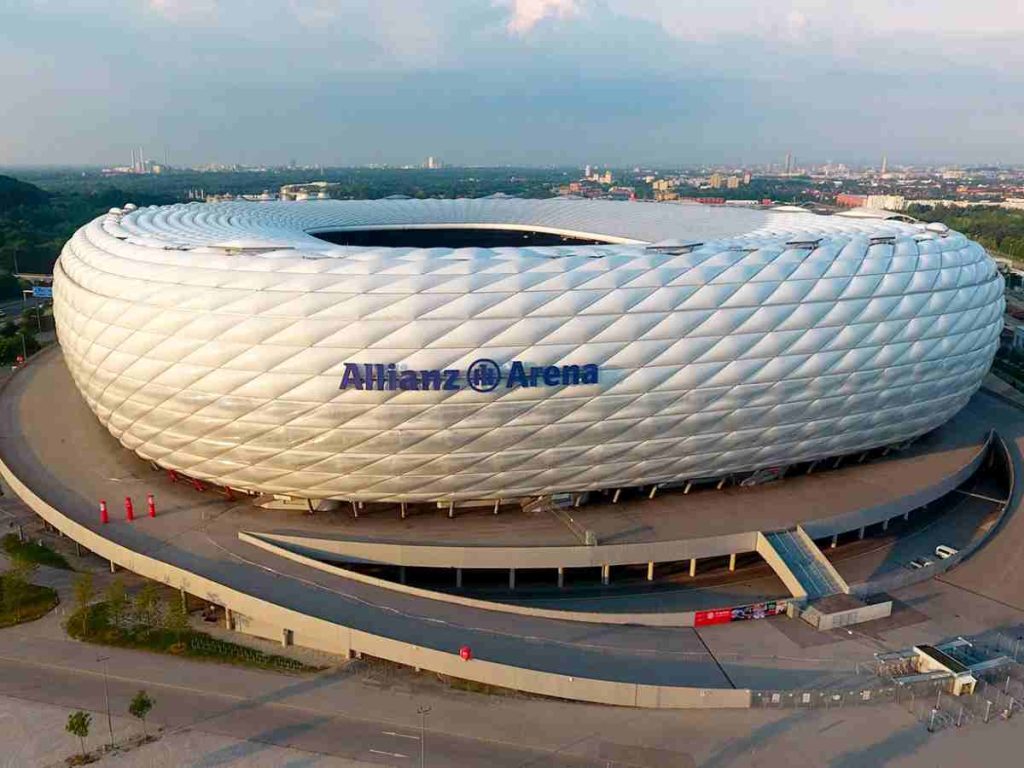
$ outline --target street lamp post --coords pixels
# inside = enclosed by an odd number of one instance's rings
[[[431,712],[431,706],[419,706],[417,712],[421,718],[420,741],[420,768],[425,768],[425,724],[427,715]]]
[[[103,673],[106,715],[108,724],[109,742],[111,750],[114,745],[114,740],[113,733],[109,694],[108,675],[107,663],[110,657],[108,656],[102,656],[97,658],[97,662],[103,662]]]

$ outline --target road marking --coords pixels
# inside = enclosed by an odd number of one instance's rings
[[[382,731],[383,734],[395,737],[410,739],[418,741],[420,737],[416,735],[403,734],[401,733],[390,731]]]
[[[408,759],[408,755],[403,754],[384,751],[373,749],[369,749],[369,752],[380,755],[397,758],[403,758]]]

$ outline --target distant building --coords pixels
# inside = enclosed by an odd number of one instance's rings
[[[847,193],[839,193],[836,197],[836,205],[840,207],[854,208],[859,207],[865,207],[867,203],[867,196]]]
[[[427,158],[425,166],[428,169],[439,169],[443,167],[442,162],[437,158],[431,156]]]

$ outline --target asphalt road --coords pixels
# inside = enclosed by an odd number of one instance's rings
[[[142,687],[157,702],[149,723],[172,730],[188,728],[244,740],[256,745],[273,745],[387,765],[420,766],[420,729],[385,721],[354,718],[296,704],[291,700],[295,694],[329,685],[333,681],[330,673],[312,678],[299,678],[282,688],[255,698],[185,685],[155,683],[112,671],[108,678],[111,712],[123,714],[132,696]],[[55,664],[0,658],[0,695],[100,713],[93,718],[93,729],[106,735],[104,679],[100,671],[85,671]],[[472,739],[433,731],[428,727],[424,744],[427,765],[506,768],[530,766],[607,767],[609,763],[483,739]]]

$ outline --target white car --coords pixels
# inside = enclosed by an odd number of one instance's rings
[[[958,550],[947,545],[938,545],[935,549],[935,556],[944,560],[958,553]]]

